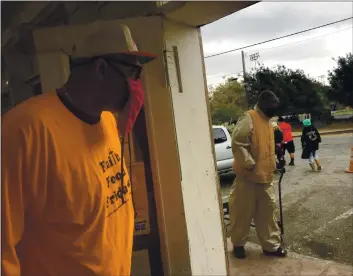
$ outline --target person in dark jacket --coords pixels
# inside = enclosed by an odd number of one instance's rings
[[[319,147],[319,143],[321,143],[321,137],[317,129],[313,126],[312,125],[310,119],[305,119],[303,122],[303,129],[301,139],[302,146],[304,152],[305,150],[307,154],[308,152],[309,159],[309,163],[312,170],[315,171],[315,163],[317,166],[318,171],[321,171],[322,169],[318,153]]]

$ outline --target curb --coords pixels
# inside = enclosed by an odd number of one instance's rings
[[[342,134],[353,133],[353,129],[347,129],[345,130],[341,130],[329,131],[320,133],[321,136],[327,135]],[[292,136],[295,138],[301,137],[301,134],[297,134]]]

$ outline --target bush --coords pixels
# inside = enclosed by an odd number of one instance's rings
[[[233,124],[228,125],[230,124],[224,124],[224,125],[227,129],[230,135],[232,135],[232,133],[235,127],[235,123]]]
[[[320,113],[320,120],[324,122],[326,124],[330,124],[334,121],[334,117],[331,115],[331,111],[329,110],[325,110],[324,113],[323,111],[321,115]]]

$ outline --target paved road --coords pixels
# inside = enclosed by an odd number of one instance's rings
[[[300,160],[301,148],[298,138],[295,140],[297,151],[296,167],[287,167],[287,172],[284,177],[282,186],[284,213],[285,239],[287,245],[290,250],[298,253],[349,264],[353,263],[353,175],[344,173],[349,161],[350,149],[353,145],[353,134],[344,134],[340,135],[324,136],[319,152],[323,167],[323,172],[310,172],[307,160]],[[222,194],[226,197],[234,177],[230,175],[221,176]],[[254,229],[252,229],[249,237],[250,241],[258,243]]]

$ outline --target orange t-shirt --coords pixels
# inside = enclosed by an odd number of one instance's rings
[[[293,141],[293,137],[291,127],[291,125],[285,122],[281,122],[280,121],[279,126],[282,131],[283,135],[283,142],[285,143],[289,143],[287,142]]]
[[[121,146],[118,136],[115,118],[108,112],[103,112],[99,121],[94,124],[86,123],[73,114],[62,102],[54,92],[32,98],[16,107],[3,116],[2,123],[2,276],[22,275],[41,276],[48,275],[69,276],[102,275],[106,276],[130,275],[133,237],[133,227],[134,215],[132,203],[130,181],[124,164],[125,175],[123,189],[121,185]]]

